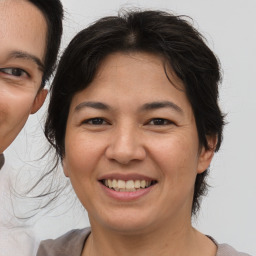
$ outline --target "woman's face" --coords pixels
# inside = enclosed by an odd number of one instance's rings
[[[193,194],[196,175],[204,171],[211,161],[212,151],[200,150],[195,120],[191,106],[183,90],[177,90],[184,87],[169,69],[168,76],[175,83],[174,87],[167,78],[163,66],[163,60],[155,55],[143,53],[136,53],[128,54],[116,53],[109,56],[104,60],[91,84],[85,89],[74,96],[71,103],[66,129],[65,146],[65,156],[63,162],[65,175],[69,177],[76,193],[82,204],[87,209],[92,226],[100,227],[122,232],[138,232],[147,231],[161,227],[178,226],[190,223]]]

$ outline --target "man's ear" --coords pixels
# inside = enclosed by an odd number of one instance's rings
[[[65,156],[62,160],[62,164],[64,175],[67,177],[69,177],[69,174],[66,161],[65,158]]]
[[[207,139],[209,148],[207,149],[204,148],[206,147],[202,147],[199,158],[198,167],[197,173],[203,173],[209,166],[213,158],[217,143],[218,142],[217,135],[213,135],[211,136],[207,136]]]
[[[37,94],[35,98],[32,106],[31,113],[32,114],[36,113],[41,107],[43,104],[46,98],[48,91],[47,89],[43,89],[41,90],[40,90]]]

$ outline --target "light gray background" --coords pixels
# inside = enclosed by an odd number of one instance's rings
[[[151,8],[172,11],[177,14],[183,14],[191,16],[194,20],[194,25],[207,39],[209,45],[221,60],[224,76],[223,82],[220,89],[220,105],[227,114],[227,123],[224,133],[224,142],[220,151],[215,156],[212,164],[209,182],[212,187],[207,197],[203,200],[202,209],[199,216],[194,222],[195,226],[204,233],[213,236],[217,241],[229,243],[239,250],[256,255],[256,199],[256,187],[255,182],[256,178],[255,157],[256,151],[255,147],[256,141],[256,104],[255,100],[256,92],[255,80],[256,36],[256,0],[250,0],[154,0],[121,1],[113,0],[62,0],[66,11],[65,26],[62,49],[66,46],[70,39],[81,29],[102,16],[116,14],[120,7],[132,7]],[[16,172],[34,167],[36,163],[24,165],[23,160],[27,161],[40,156],[44,148],[41,126],[37,124],[40,120],[42,126],[45,107],[38,114],[31,117],[27,125],[15,142],[6,153],[9,163]],[[70,201],[61,199],[63,204],[52,212],[43,211],[42,216],[35,222],[34,230],[39,240],[50,237],[56,237],[70,229],[88,225],[87,215],[82,211],[80,206],[67,210],[70,206]],[[21,204],[23,209],[29,208],[29,202]],[[17,161],[17,157],[23,161]]]

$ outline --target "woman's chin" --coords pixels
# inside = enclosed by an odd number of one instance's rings
[[[127,234],[127,235],[131,234],[142,233],[147,230],[151,227],[153,223],[150,221],[150,217],[149,216],[144,214],[143,217],[141,214],[137,213],[135,214],[131,212],[129,213],[127,212],[126,214],[122,213],[118,214],[111,214],[111,216],[104,216],[104,218],[99,221],[95,222],[96,221],[91,221],[92,229],[95,225],[95,227],[100,226],[104,229],[111,230],[120,234]]]

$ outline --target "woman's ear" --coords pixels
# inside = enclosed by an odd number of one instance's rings
[[[205,147],[202,147],[199,158],[198,165],[197,173],[203,173],[209,166],[213,158],[217,143],[218,142],[217,135],[213,135],[211,136],[207,136],[208,148],[209,149],[205,149]]]
[[[69,174],[66,161],[65,158],[65,156],[62,160],[62,164],[64,175],[67,177],[69,177]]]
[[[32,114],[36,113],[41,107],[43,104],[46,98],[48,91],[47,89],[43,89],[41,90],[40,90],[37,94],[35,98],[32,106],[31,113]]]

